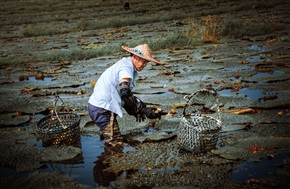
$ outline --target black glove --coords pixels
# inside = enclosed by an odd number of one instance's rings
[[[136,121],[139,122],[141,122],[145,120],[146,118],[144,114],[140,112],[136,114],[138,115],[134,116],[136,117]]]
[[[157,109],[155,108],[151,108],[145,107],[143,111],[147,118],[152,119],[157,119],[155,118],[161,119],[161,115],[158,113],[153,112]]]
[[[142,111],[146,106],[147,105],[138,98],[133,95],[129,87],[130,85],[130,83],[124,81],[119,84],[120,88],[120,92],[121,98],[124,102],[124,108],[130,116],[131,115],[132,115],[136,117],[136,121],[139,122],[144,121],[146,118],[143,112]]]

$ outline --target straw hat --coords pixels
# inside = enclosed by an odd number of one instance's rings
[[[146,44],[142,44],[144,45],[139,45],[133,48],[125,47],[127,46],[122,46],[122,48],[128,52],[133,54],[150,62],[153,62],[159,64],[164,64],[161,61],[157,60],[152,57],[152,52],[148,45]]]

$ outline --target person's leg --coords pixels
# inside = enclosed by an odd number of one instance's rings
[[[111,114],[110,121],[106,126],[103,131],[104,131],[103,134],[106,140],[106,142],[112,145],[116,145],[116,144],[120,145],[124,144],[122,143],[122,139],[118,123],[116,118],[117,116],[116,114],[112,113]]]
[[[118,123],[116,117],[117,117],[116,114],[114,114],[111,116],[114,120],[113,121],[113,140],[116,141],[121,142],[122,140],[122,138]]]
[[[101,137],[101,141],[102,140],[104,136],[103,137],[104,132],[105,134],[109,134],[111,132],[107,130],[110,128],[108,128],[106,129],[107,124],[110,123],[111,112],[107,110],[102,108],[96,107],[90,104],[88,104],[88,110],[90,118],[91,118],[100,129],[102,133]]]
[[[112,118],[113,113],[111,113],[110,116],[109,122],[105,125],[103,130],[102,131],[102,135],[106,141],[106,143],[112,140],[113,136],[113,124],[114,118]]]
[[[111,141],[120,142],[122,141],[121,134],[120,132],[118,123],[116,117],[117,119],[117,114],[115,114],[111,112],[108,110],[102,108],[96,107],[90,104],[88,104],[88,108],[89,114],[91,118],[100,129],[102,133],[101,136],[101,140],[105,139],[106,141],[111,142]]]

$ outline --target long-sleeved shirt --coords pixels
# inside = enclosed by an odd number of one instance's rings
[[[123,58],[107,69],[102,74],[95,85],[93,94],[89,97],[89,103],[94,106],[106,109],[116,114],[122,118],[123,117],[122,108],[122,102],[121,98],[120,93],[119,81],[124,78],[130,78],[130,87],[131,91],[134,86],[134,83],[138,76],[138,73],[134,66],[132,62],[131,57]]]

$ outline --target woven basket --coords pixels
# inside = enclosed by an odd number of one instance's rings
[[[60,145],[70,145],[75,143],[80,140],[80,129],[79,125],[80,121],[80,117],[78,114],[72,113],[57,113],[59,114],[55,114],[47,116],[43,118],[37,122],[37,133],[41,135],[42,137],[43,146]]]
[[[218,134],[221,128],[220,116],[219,109],[218,100],[215,90],[203,89],[193,93],[189,96],[185,96],[187,99],[186,105],[185,105],[177,136],[179,145],[184,149],[192,152],[195,154],[205,153],[210,150],[215,148],[218,138]],[[214,106],[217,110],[217,118],[211,116],[200,114],[193,114],[195,113],[186,114],[186,108],[190,105],[189,103],[192,98],[193,97],[200,92],[208,95],[209,94],[214,96],[216,100],[216,104]]]
[[[57,111],[57,107],[56,105],[59,99],[61,101],[64,108],[67,108],[62,100],[57,94],[55,98],[53,106],[53,110],[52,114],[43,118],[37,122],[36,129],[36,133],[40,135],[42,139],[43,146],[60,145],[70,145],[80,141],[80,126],[79,128],[80,121],[80,117],[78,114],[69,112],[62,112],[58,113]]]

